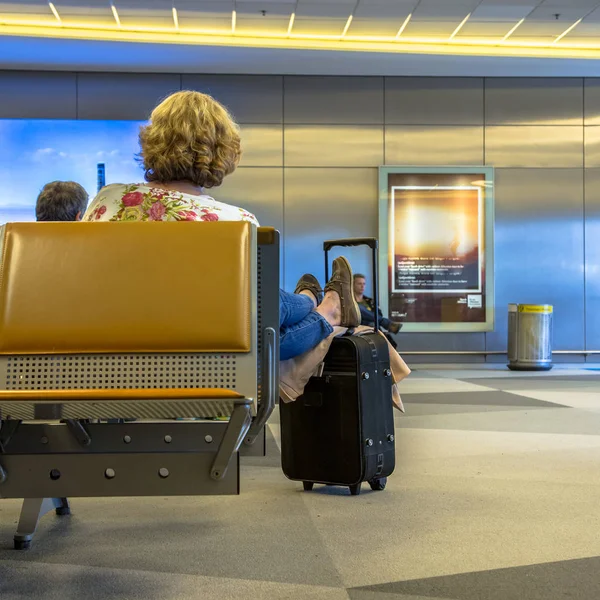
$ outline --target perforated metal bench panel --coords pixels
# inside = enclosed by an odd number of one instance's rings
[[[255,385],[256,354],[141,354],[0,356],[0,389],[9,391],[80,390],[107,390],[107,401],[39,402],[32,400],[20,402],[5,402],[0,392],[0,416],[29,420],[36,418],[90,418],[94,419],[117,418],[160,419],[229,416],[233,410],[234,400],[225,398],[207,398],[171,401],[167,399],[140,402],[129,400],[117,401],[110,398],[110,390],[139,389],[210,389],[235,391],[252,400],[252,415],[256,410],[256,389]],[[251,389],[244,389],[243,383],[250,381]],[[56,408],[42,410],[45,404]]]
[[[172,388],[217,388],[236,389],[239,356],[235,354],[119,354],[99,355],[87,354],[83,355],[33,355],[0,357],[0,387],[7,390],[84,389]]]

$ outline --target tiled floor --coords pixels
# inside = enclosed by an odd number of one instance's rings
[[[309,493],[284,477],[279,466],[277,414],[270,424],[268,457],[243,460],[241,497],[121,499],[75,499],[70,518],[44,517],[31,552],[19,553],[10,549],[20,503],[0,500],[0,599],[169,600],[251,598],[267,599],[438,600],[521,600],[600,599],[600,371],[561,366],[546,374],[512,373],[501,367],[418,366],[402,388],[407,414],[396,416],[397,468],[384,492],[367,492],[352,498],[345,489],[320,487]]]

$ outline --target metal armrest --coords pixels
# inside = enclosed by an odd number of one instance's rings
[[[258,411],[246,438],[246,444],[252,444],[261,430],[267,422],[275,407],[278,394],[278,365],[279,363],[277,353],[277,332],[271,327],[266,327],[263,332],[262,362],[263,370],[262,396]]]

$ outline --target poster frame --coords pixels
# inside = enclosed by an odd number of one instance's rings
[[[460,333],[493,331],[495,323],[495,282],[494,259],[494,241],[495,221],[494,198],[495,188],[493,167],[485,166],[440,167],[436,166],[397,166],[385,165],[379,167],[378,233],[379,237],[379,274],[380,304],[384,315],[389,315],[389,287],[388,268],[389,246],[389,222],[390,206],[388,181],[391,174],[454,174],[458,175],[483,174],[486,182],[484,203],[485,229],[484,267],[486,275],[485,280],[485,322],[456,322],[436,323],[428,322],[412,323],[404,322],[402,332],[427,333]]]

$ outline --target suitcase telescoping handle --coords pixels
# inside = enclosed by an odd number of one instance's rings
[[[379,331],[379,314],[378,310],[379,304],[378,275],[378,242],[377,238],[345,238],[347,239],[328,240],[323,243],[323,247],[325,255],[325,280],[329,281],[329,250],[337,246],[349,247],[367,245],[372,250],[372,265],[373,287],[374,317],[374,328],[375,332]]]

